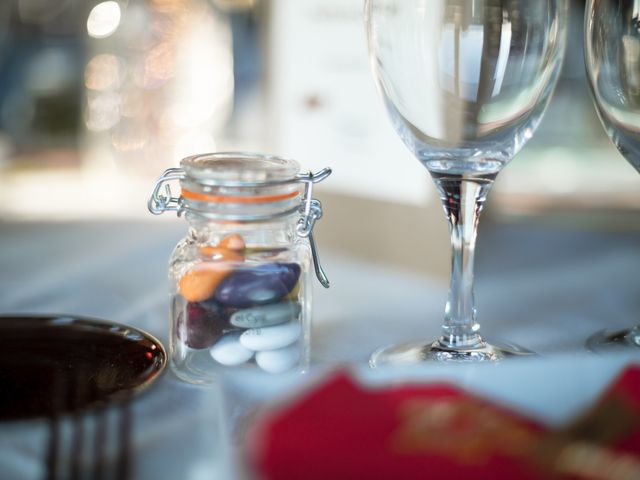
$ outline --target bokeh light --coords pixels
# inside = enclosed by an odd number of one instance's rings
[[[87,98],[87,103],[85,113],[85,123],[87,128],[92,131],[104,131],[109,129],[116,125],[120,118],[120,95],[113,92],[102,92],[98,93],[88,93]]]
[[[191,27],[180,40],[179,48],[180,54],[177,59],[176,82],[173,101],[167,111],[172,118],[176,126],[187,129],[192,128],[209,120],[215,123],[220,119],[224,124],[231,110],[234,89],[233,66],[233,59],[231,51],[231,36],[228,26],[209,15],[204,15],[197,18],[191,17]]]
[[[113,147],[120,152],[135,152],[144,148],[149,138],[148,127],[142,122],[129,119],[122,119],[112,130],[111,139]]]
[[[119,88],[121,86],[125,76],[125,64],[123,60],[115,55],[111,54],[101,54],[92,58],[88,63],[85,69],[85,85],[88,89],[101,91]]]
[[[136,84],[142,88],[149,89],[157,88],[163,84],[174,75],[174,70],[173,59],[175,55],[175,45],[168,42],[163,42],[151,48],[145,57],[134,74]]]
[[[134,87],[122,90],[120,107],[121,109],[121,116],[129,118],[143,118],[147,116],[150,108],[149,104],[145,100],[144,92],[141,89]]]
[[[113,34],[117,29],[120,23],[121,17],[121,12],[120,5],[114,1],[110,0],[97,4],[91,11],[87,20],[87,30],[90,36],[96,38],[106,38]]]

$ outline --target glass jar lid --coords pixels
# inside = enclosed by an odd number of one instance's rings
[[[255,184],[259,185],[285,182],[289,182],[296,177],[300,170],[299,164],[293,160],[274,156],[248,153],[232,152],[228,153],[216,153],[190,156],[181,160],[181,167],[186,176],[204,185],[240,185]]]
[[[267,155],[229,152],[199,155],[188,157],[181,161],[181,169],[184,174],[180,179],[182,207],[187,214],[208,218],[241,221],[253,221],[268,220],[297,212],[301,202],[304,186],[298,178],[300,167],[295,161]]]

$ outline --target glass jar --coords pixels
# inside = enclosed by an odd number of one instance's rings
[[[149,201],[149,210],[156,215],[171,210],[185,217],[189,225],[188,234],[176,246],[171,257],[169,275],[172,295],[170,346],[172,368],[181,379],[196,383],[209,383],[220,369],[257,367],[267,372],[278,373],[292,370],[305,371],[309,362],[311,303],[310,273],[313,266],[320,281],[328,288],[328,282],[318,262],[312,235],[313,224],[323,215],[320,202],[312,198],[313,185],[327,177],[332,170],[302,174],[296,161],[266,155],[242,153],[217,153],[186,157],[179,168],[167,170],[160,178]],[[173,197],[169,183],[179,180],[181,189],[180,197]]]

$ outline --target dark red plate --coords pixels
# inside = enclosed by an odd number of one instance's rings
[[[39,316],[0,316],[0,421],[7,420],[55,416],[105,404],[132,396],[150,385],[164,369],[167,359],[166,351],[158,340],[144,331],[125,325],[76,316],[43,315]]]

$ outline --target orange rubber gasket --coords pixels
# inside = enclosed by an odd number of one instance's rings
[[[299,191],[294,191],[289,193],[277,195],[263,196],[245,196],[241,197],[219,196],[195,192],[183,189],[182,192],[182,196],[187,199],[203,202],[220,203],[267,203],[280,201],[293,198],[299,195]]]

